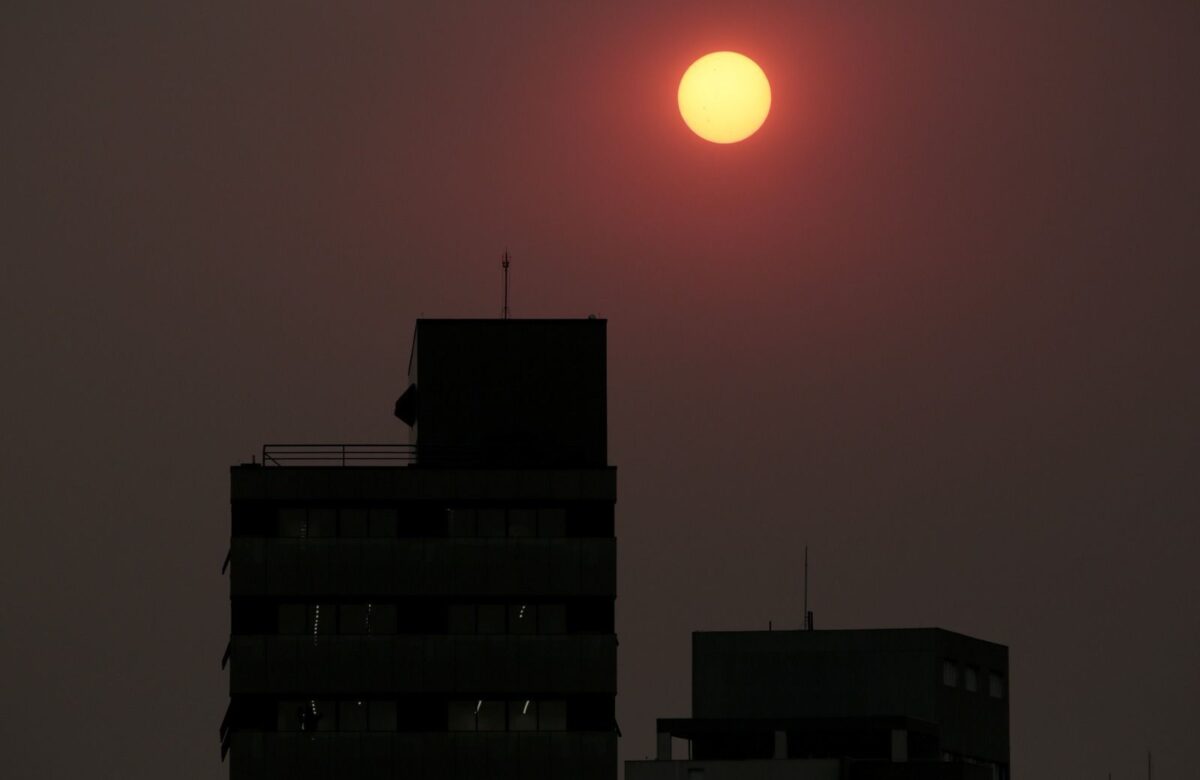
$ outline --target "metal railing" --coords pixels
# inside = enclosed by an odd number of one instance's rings
[[[265,444],[262,448],[262,462],[263,466],[316,467],[375,467],[420,465],[427,466],[488,467],[500,465],[511,467],[551,466],[588,467],[604,466],[603,453],[572,445],[535,445],[515,443],[481,445],[405,444]]]
[[[264,444],[262,450],[262,465],[267,466],[385,466],[410,465],[417,460],[417,446],[412,444]]]

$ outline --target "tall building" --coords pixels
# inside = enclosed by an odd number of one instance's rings
[[[616,692],[614,468],[607,464],[605,324],[604,320],[419,320],[409,364],[410,386],[396,403],[396,415],[412,427],[406,445],[266,445],[260,462],[231,468],[232,538],[230,556],[231,637],[227,653],[231,701],[219,733],[232,778],[575,778],[612,780],[616,775],[615,696]]]
[[[939,629],[878,630],[699,632],[693,634],[692,718],[657,720],[657,760],[626,762],[626,780],[1009,780],[1008,662],[1007,647]],[[678,741],[683,755],[673,754]]]

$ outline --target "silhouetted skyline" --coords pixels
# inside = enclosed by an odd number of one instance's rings
[[[399,6],[375,9],[264,4],[13,4],[0,27],[3,319],[5,437],[0,513],[7,527],[0,661],[9,672],[0,729],[4,776],[224,777],[213,737],[227,699],[219,660],[229,625],[220,566],[229,546],[226,464],[248,459],[266,441],[399,441],[404,426],[391,415],[417,316],[498,316],[501,304],[499,252],[511,249],[513,316],[605,316],[609,322],[609,460],[622,466],[617,517],[620,759],[653,755],[653,718],[687,714],[690,631],[800,626],[802,546],[812,549],[811,601],[821,628],[941,625],[1012,647],[1012,770],[1021,778],[1144,777],[1148,746],[1159,778],[1185,774],[1197,725],[1197,596],[1200,364],[1196,359],[1200,182],[1197,7],[1187,3],[946,3],[921,4],[670,3]],[[723,47],[751,54],[772,80],[772,112],[757,135],[734,147],[707,145],[682,124],[673,98],[682,70],[699,55]]]

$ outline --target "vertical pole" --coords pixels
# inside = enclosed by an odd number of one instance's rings
[[[503,283],[503,297],[502,318],[506,320],[509,318],[509,278],[510,256],[507,248],[502,255]]]
[[[809,573],[808,554],[808,547],[806,544],[804,556],[804,601],[803,626],[806,631],[810,629],[809,621],[808,596],[808,577]]]

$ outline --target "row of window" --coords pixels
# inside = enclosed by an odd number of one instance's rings
[[[967,665],[961,667],[962,686],[966,691],[974,693],[979,691],[983,672],[974,666]],[[958,687],[960,680],[960,665],[955,661],[947,659],[943,661],[943,684],[948,687]],[[989,671],[987,677],[988,695],[993,698],[1004,698],[1004,678],[999,672]]]
[[[432,504],[374,507],[234,505],[234,535],[239,536],[271,536],[296,539],[333,538],[460,537],[504,538],[509,537],[613,537],[612,504],[583,502],[566,506],[548,507],[450,507]]]
[[[564,731],[568,728],[567,701],[560,699],[530,699],[492,699],[452,700],[441,704],[441,716],[432,718],[423,717],[422,728],[438,727],[450,731]],[[282,701],[277,704],[276,726],[279,731],[351,732],[404,730],[405,721],[413,721],[399,710],[406,705],[395,700],[360,699],[338,700],[310,699]],[[593,718],[592,728],[606,728],[605,718]]]
[[[444,618],[438,626],[426,614],[416,627],[421,634],[432,629],[451,634],[563,634],[568,632],[567,609],[563,603],[522,603],[500,604],[443,604]],[[285,635],[385,635],[410,632],[400,631],[398,609],[395,603],[313,604],[282,604],[277,606],[277,633]]]
[[[610,597],[576,597],[545,602],[513,598],[503,601],[467,602],[435,597],[424,597],[363,601],[280,602],[270,598],[242,597],[231,600],[232,633],[240,635],[340,635],[543,634],[608,634],[614,631],[614,603]]]

